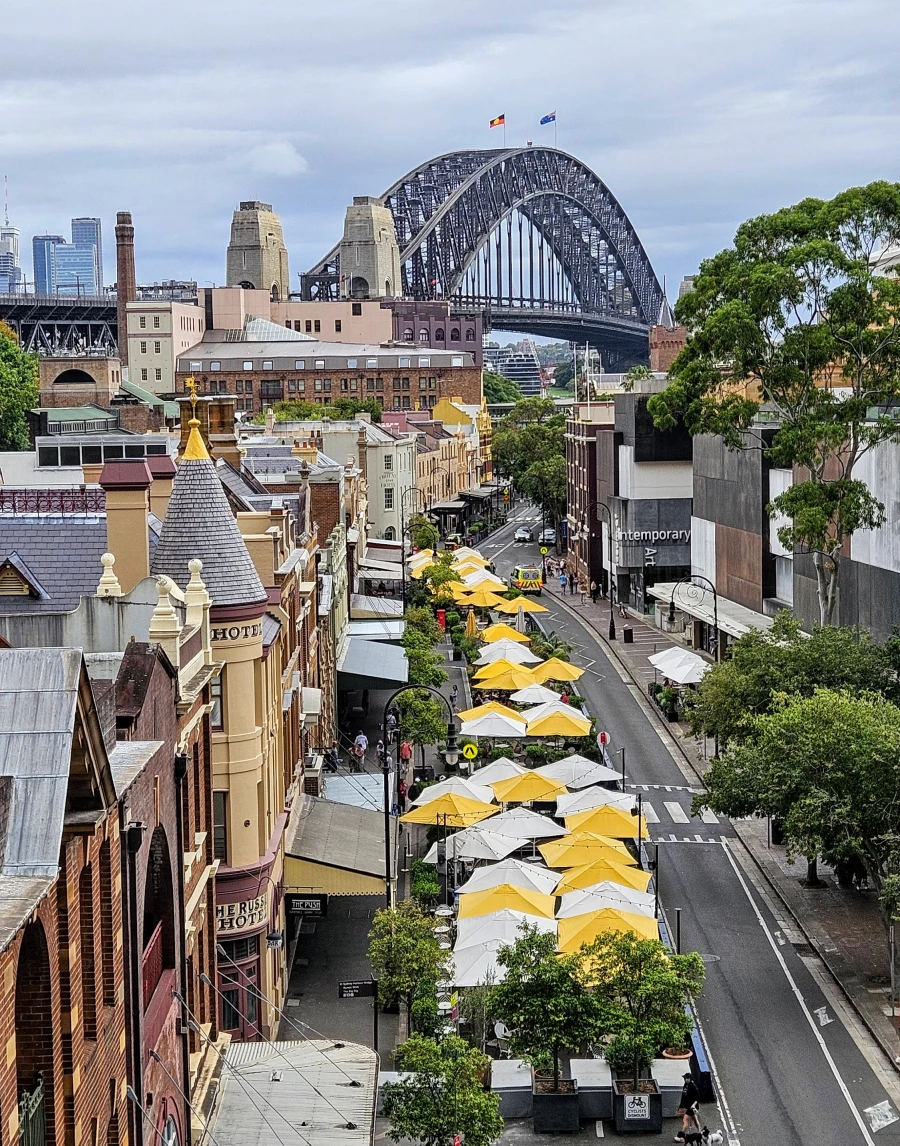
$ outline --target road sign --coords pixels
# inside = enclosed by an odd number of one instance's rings
[[[338,995],[339,999],[350,999],[368,997],[375,997],[377,993],[377,985],[376,980],[371,980],[349,981],[338,982]]]
[[[469,760],[474,760],[478,754],[478,749],[476,745],[470,743],[463,746],[462,752],[464,757]]]
[[[287,915],[309,916],[321,918],[327,916],[327,895],[321,894],[301,894],[289,893],[284,896]]]
[[[546,556],[550,549],[546,546],[541,546],[539,551],[542,556]]]
[[[625,1114],[625,1119],[645,1120],[649,1120],[650,1116],[650,1100],[649,1095],[639,1095],[627,1095],[624,1100]]]
[[[604,747],[610,743],[610,737],[609,733],[605,731],[602,731],[597,734],[596,740],[598,747]]]

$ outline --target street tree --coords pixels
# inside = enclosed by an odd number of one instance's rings
[[[428,691],[406,691],[398,697],[397,704],[400,711],[400,735],[420,748],[421,765],[425,766],[425,747],[436,745],[445,739],[447,732],[447,725],[444,711],[440,702]]]
[[[410,519],[407,525],[407,530],[412,544],[419,550],[429,548],[436,549],[440,539],[440,534],[435,524],[422,514],[414,514]]]
[[[499,946],[496,962],[505,969],[505,978],[492,990],[491,1010],[510,1030],[510,1046],[513,1054],[530,1062],[538,1069],[552,1068],[554,1091],[559,1089],[560,1051],[574,1050],[595,1037],[600,1029],[597,1001],[581,977],[577,957],[569,955],[558,955],[555,935],[538,931],[536,927],[523,924],[521,936],[512,944]]]
[[[418,630],[408,630],[401,641],[407,657],[409,683],[413,685],[426,685],[437,687],[448,679],[448,675],[442,667],[444,660],[439,654],[433,651],[433,644],[427,635]]]
[[[513,410],[500,420],[492,439],[492,455],[497,471],[512,478],[518,489],[522,489],[521,482],[527,470],[533,463],[565,456],[565,417],[558,412],[551,399],[527,398],[517,403]]]
[[[39,356],[21,349],[17,336],[5,323],[0,322],[0,450],[11,451],[29,450],[30,444],[26,413],[38,404],[40,395],[38,380]]]
[[[816,627],[810,635],[803,633],[799,622],[784,611],[778,614],[770,630],[751,630],[731,646],[729,659],[711,667],[692,696],[686,711],[694,733],[717,737],[720,746],[741,742],[753,730],[755,718],[769,711],[777,694],[811,696],[816,687],[880,693],[895,701],[900,700],[897,669],[898,640],[894,637],[882,646],[876,645],[865,631],[834,627]]]
[[[437,1041],[414,1034],[395,1051],[395,1066],[398,1071],[408,1072],[407,1077],[382,1087],[383,1114],[391,1121],[390,1137],[396,1142],[410,1140],[428,1146],[452,1146],[457,1136],[468,1146],[488,1146],[503,1133],[504,1123],[499,1111],[499,1096],[485,1090],[482,1079],[490,1060],[455,1034]]]
[[[881,899],[883,910],[890,911],[885,889],[895,887],[900,864],[900,709],[882,696],[819,688],[808,696],[777,696],[770,710],[754,719],[739,741],[712,764],[706,775],[707,792],[695,798],[696,808],[707,807],[728,817],[771,816],[782,824],[789,856],[802,855],[809,865],[807,882],[818,883],[816,863],[818,855],[837,865],[863,866]]]
[[[424,606],[412,606],[407,608],[404,618],[407,632],[412,631],[420,632],[427,638],[431,645],[435,645],[443,640],[444,633],[432,610]]]
[[[631,1069],[635,1086],[640,1075],[664,1049],[680,1049],[689,1045],[693,1022],[684,1005],[701,991],[705,973],[702,958],[696,953],[679,955],[668,952],[663,943],[625,932],[609,932],[599,936],[580,952],[581,973],[598,1001],[605,1041],[604,1054],[608,1062],[619,1071]]]
[[[501,375],[487,371],[483,371],[483,388],[485,400],[489,403],[502,403],[517,402],[522,399],[522,393],[517,383]]]
[[[675,315],[689,330],[688,342],[671,367],[668,389],[650,398],[648,408],[658,428],[670,429],[682,415],[691,434],[719,434],[730,449],[761,449],[776,467],[798,468],[799,480],[772,501],[768,512],[784,519],[777,536],[788,549],[810,554],[816,577],[820,624],[830,625],[834,618],[841,561],[847,542],[856,531],[881,525],[885,508],[856,473],[865,454],[900,435],[895,409],[900,392],[900,279],[893,269],[881,270],[876,254],[900,242],[900,184],[877,182],[845,191],[829,201],[808,199],[772,214],[749,220],[739,228],[732,247],[703,262],[693,290],[679,299]]]
[[[532,463],[524,472],[518,482],[518,488],[536,504],[541,508],[546,520],[550,521],[559,537],[559,524],[566,511],[568,492],[567,464],[564,454],[556,454]]]
[[[435,931],[436,919],[424,911],[415,900],[405,900],[395,907],[379,909],[375,914],[369,936],[368,958],[378,983],[378,1000],[381,1006],[403,1004],[409,1016],[418,997],[435,997],[437,983],[444,973],[448,962],[446,953],[440,947]]]

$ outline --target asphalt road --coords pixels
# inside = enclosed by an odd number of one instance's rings
[[[612,757],[624,745],[628,786],[642,795],[653,841],[658,841],[660,893],[671,926],[676,908],[681,908],[682,948],[703,954],[708,978],[698,1006],[702,1027],[720,1082],[720,1114],[730,1142],[750,1146],[853,1146],[900,1141],[900,1086],[892,1067],[860,1029],[819,961],[783,920],[756,881],[755,870],[727,821],[717,817],[691,818],[690,805],[696,783],[637,688],[606,655],[602,642],[578,616],[580,597],[567,598],[566,606],[546,592],[540,600],[551,610],[541,621],[574,645],[573,661],[588,668],[578,688],[612,739]],[[505,577],[520,557],[535,558],[538,546],[512,543],[513,530],[524,523],[540,526],[540,513],[528,507],[514,513],[509,523],[481,548]]]

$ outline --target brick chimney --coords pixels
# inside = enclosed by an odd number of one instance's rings
[[[657,325],[650,328],[649,335],[649,349],[650,369],[655,372],[668,372],[673,361],[684,347],[687,339],[687,331],[685,327],[681,326],[670,328],[663,325]]]
[[[150,510],[160,521],[164,520],[172,490],[173,483],[176,472],[176,467],[171,457],[167,455],[146,457],[146,462],[152,477],[152,483],[150,491]]]
[[[124,594],[130,593],[140,581],[150,575],[148,512],[150,508],[149,495],[153,479],[146,460],[135,460],[108,462],[104,467],[100,477],[100,484],[106,495],[107,550],[116,557],[116,574]]]
[[[117,318],[119,358],[123,368],[128,368],[127,318],[127,303],[136,299],[136,282],[134,252],[134,229],[130,212],[123,211],[117,213],[115,230],[117,267]]]

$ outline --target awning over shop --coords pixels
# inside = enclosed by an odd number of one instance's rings
[[[754,629],[763,630],[771,628],[774,618],[750,609],[720,596],[715,600],[712,591],[692,583],[689,587],[683,582],[661,582],[647,589],[647,594],[666,605],[670,603],[675,591],[675,609],[714,627],[717,615],[719,630],[737,639]]]
[[[321,798],[302,795],[294,804],[285,834],[285,889],[339,895],[384,894],[384,820],[382,812],[376,808],[366,809]],[[391,829],[395,849],[397,826],[396,817],[391,819]]]
[[[461,496],[477,500],[485,500],[491,497],[496,493],[496,489],[488,486],[481,485],[481,486],[460,490]]]
[[[429,511],[440,512],[458,512],[466,508],[466,502],[459,500],[450,500],[441,502],[434,503],[429,506]]]
[[[403,576],[401,567],[397,564],[380,562],[374,562],[364,559],[358,563],[358,573],[360,577],[373,581],[401,581]]]
[[[398,642],[402,637],[405,629],[405,622],[401,620],[385,620],[375,621],[359,620],[349,622],[348,629],[348,636],[370,640]]]
[[[350,637],[337,663],[338,688],[345,690],[372,689],[384,689],[406,684],[408,680],[408,663],[403,649],[383,641],[364,640],[356,637]]]
[[[354,593],[351,597],[351,618],[355,620],[361,619],[370,620],[388,619],[393,620],[402,618],[403,608],[402,602],[387,598],[366,596],[362,594]]]
[[[359,570],[368,569],[390,573],[399,573],[399,566],[398,562],[392,561],[378,560],[368,556],[361,558],[358,562]]]

